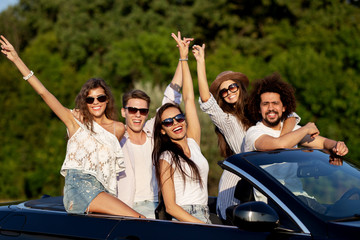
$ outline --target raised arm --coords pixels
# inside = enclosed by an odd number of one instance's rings
[[[185,105],[185,109],[187,124],[187,137],[193,138],[200,146],[201,132],[199,119],[197,113],[195,102],[194,90],[193,89],[193,84],[187,59],[188,59],[188,51],[190,42],[185,39],[181,40],[181,34],[179,31],[177,36],[172,32],[172,36],[176,41],[179,47],[181,66],[182,70],[183,82],[183,98]]]
[[[202,102],[207,102],[209,99],[211,95],[210,94],[206,73],[205,54],[205,44],[202,44],[202,46],[194,45],[192,51],[197,61],[197,66],[198,82],[200,97]]]
[[[172,85],[173,89],[179,92],[180,92],[183,83],[182,82],[182,75],[181,60],[179,60],[174,76],[171,82],[171,87]],[[184,38],[183,40],[188,44],[190,44],[193,39],[194,38]]]
[[[164,97],[162,103],[162,105],[169,102],[179,104],[181,103],[182,94],[181,96],[182,80],[182,74],[181,61],[179,60],[178,64],[171,82],[167,87],[164,93]],[[184,38],[184,41],[188,42],[190,44],[193,39],[194,38]]]
[[[2,35],[0,40],[1,46],[1,52],[11,61],[12,61],[27,81],[42,98],[45,102],[53,111],[64,123],[69,130],[70,136],[75,132],[78,126],[72,115],[71,111],[63,106],[44,86],[34,74],[29,69],[18,55],[14,48],[8,40]]]

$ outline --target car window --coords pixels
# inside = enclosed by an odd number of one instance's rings
[[[256,201],[261,201],[266,203],[272,208],[276,211],[279,217],[279,223],[281,228],[296,232],[302,232],[300,228],[298,226],[288,214],[272,199],[262,194],[253,183],[250,183],[251,187],[255,188],[254,189],[254,197]]]
[[[338,158],[335,158],[330,155],[321,152],[317,152],[308,157],[301,158],[301,153],[299,158],[287,159],[275,160],[259,163],[259,166],[263,169],[290,191],[320,217],[326,220],[351,217],[355,214],[360,214],[360,173],[357,168]]]

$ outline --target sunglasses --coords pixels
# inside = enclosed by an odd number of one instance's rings
[[[230,94],[227,92],[231,91],[229,92],[234,93],[238,91],[239,87],[240,86],[236,83],[234,83],[230,85],[229,84],[228,88],[225,88],[219,91],[219,95],[223,98],[225,98]]]
[[[174,120],[175,120],[179,123],[181,123],[185,121],[185,115],[180,113],[181,114],[176,115],[176,116],[171,118],[167,118],[162,121],[162,125],[166,127],[170,127],[174,125]]]
[[[139,110],[140,114],[141,115],[143,115],[144,116],[148,114],[149,110],[150,109],[145,108],[141,108],[129,107],[125,107],[123,108],[127,109],[130,114],[136,114]]]
[[[107,100],[107,96],[105,95],[101,95],[95,98],[99,101],[100,102],[105,102]],[[89,97],[91,96],[87,97],[86,98],[85,100],[87,104],[92,104],[95,100],[96,99],[93,97]]]

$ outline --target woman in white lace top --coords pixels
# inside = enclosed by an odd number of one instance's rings
[[[33,73],[24,63],[18,55],[14,48],[4,36],[0,36],[1,52],[11,61],[15,64],[19,71],[23,74],[24,78],[43,99],[56,115],[60,118],[67,128],[69,138],[68,143],[66,157],[61,170],[61,174],[65,176],[64,199],[64,205],[67,212],[81,214],[92,212],[139,217],[144,217],[113,196],[116,194],[116,174],[124,170],[123,163],[123,157],[119,142],[123,135],[125,130],[124,125],[120,122],[116,121],[117,116],[112,95],[109,88],[102,79],[90,79],[83,86],[76,99],[76,110],[74,111],[64,107],[44,86]]]

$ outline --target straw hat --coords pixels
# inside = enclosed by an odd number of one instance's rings
[[[214,97],[216,95],[218,90],[220,86],[223,82],[228,80],[232,80],[236,81],[237,80],[241,82],[244,86],[246,88],[247,88],[249,84],[249,80],[245,74],[239,72],[227,71],[223,71],[225,72],[221,72],[212,83],[210,87],[210,91]]]

